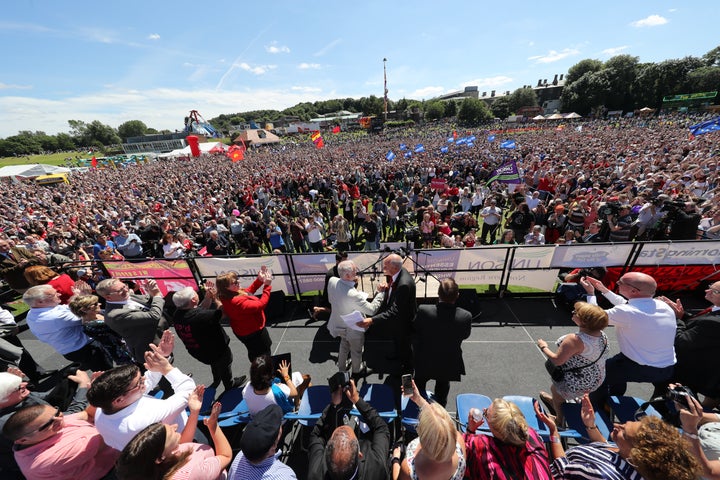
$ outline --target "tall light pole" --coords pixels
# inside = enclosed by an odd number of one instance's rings
[[[387,81],[386,66],[387,58],[383,58],[384,83],[384,122],[387,122],[388,108],[388,94]]]

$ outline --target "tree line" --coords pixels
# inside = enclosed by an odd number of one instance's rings
[[[561,98],[563,112],[574,111],[584,116],[600,111],[615,110],[631,111],[645,106],[660,109],[664,96],[685,93],[720,91],[720,45],[699,58],[691,56],[654,63],[640,63],[639,58],[629,55],[615,56],[604,62],[594,59],[583,59],[568,70]],[[15,156],[89,148],[102,149],[118,145],[130,137],[156,133],[171,133],[167,130],[159,131],[149,127],[140,120],[130,120],[115,128],[96,120],[89,123],[79,120],[68,120],[70,132],[50,135],[40,131],[21,131],[16,135],[0,140],[0,156]],[[396,113],[395,118],[407,118],[413,110],[421,111],[425,120],[453,118],[462,126],[474,127],[498,118],[503,119],[516,112],[522,107],[539,105],[537,97],[531,86],[514,90],[510,95],[495,97],[490,106],[482,99],[466,98],[459,100],[416,100],[412,99],[388,100],[388,110]],[[357,99],[349,98],[300,103],[284,110],[259,110],[220,115],[208,121],[220,132],[230,133],[234,126],[254,122],[261,126],[289,117],[304,121],[341,110],[379,116],[384,113],[384,101],[382,97],[371,95]]]

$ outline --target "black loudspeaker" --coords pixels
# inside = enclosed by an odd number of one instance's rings
[[[272,322],[282,320],[285,314],[285,293],[281,291],[275,291],[271,292],[269,301],[265,309],[265,314],[267,322]]]
[[[476,289],[459,289],[459,296],[456,302],[456,306],[464,309],[470,312],[474,319],[481,314],[480,305],[480,300],[477,293]]]

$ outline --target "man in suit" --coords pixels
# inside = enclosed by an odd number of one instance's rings
[[[242,386],[246,380],[246,376],[233,378],[232,371],[233,356],[229,344],[229,338],[220,322],[223,314],[221,304],[216,295],[216,289],[213,282],[207,281],[205,285],[206,294],[201,303],[197,294],[192,287],[185,287],[173,295],[172,300],[177,308],[173,316],[173,325],[178,335],[193,358],[211,367],[213,382],[211,386],[216,387],[222,382],[225,390]]]
[[[20,294],[24,293],[30,286],[24,276],[24,272],[27,267],[40,264],[40,261],[31,251],[24,247],[12,246],[9,240],[5,239],[0,239],[0,277],[5,280],[12,289]]]
[[[713,305],[695,315],[690,315],[685,312],[679,298],[675,303],[665,297],[659,297],[664,301],[674,310],[677,320],[677,328],[674,345],[677,357],[673,378],[675,382],[689,386],[694,392],[703,394],[707,399],[703,402],[712,407],[720,401],[720,370],[714,367],[717,363],[718,357],[717,353],[720,348],[720,280],[708,286],[704,297]]]
[[[577,230],[575,233],[576,238],[579,243],[596,243],[602,241],[602,237],[600,233],[600,226],[598,222],[594,222],[589,225],[587,229],[582,236],[581,236]]]
[[[99,282],[96,288],[97,293],[107,300],[105,318],[105,323],[113,330],[124,338],[132,355],[137,362],[142,362],[151,342],[158,345],[163,332],[169,328],[169,323],[163,316],[164,300],[156,282],[152,279],[148,280],[147,285],[149,296],[143,295],[130,294],[129,287],[117,278],[110,278]]]
[[[378,313],[358,323],[358,326],[365,328],[372,337],[392,342],[393,352],[388,359],[387,365],[378,365],[390,370],[386,373],[397,375],[413,372],[413,355],[411,345],[411,338],[416,310],[416,287],[413,279],[409,272],[403,267],[403,260],[401,256],[393,253],[387,256],[383,261],[383,271],[387,278],[386,300],[381,307]]]
[[[415,332],[413,343],[413,349],[415,356],[415,382],[419,390],[424,393],[428,379],[435,379],[435,399],[442,407],[446,406],[451,381],[461,381],[461,375],[466,374],[461,347],[462,341],[470,337],[472,315],[468,311],[455,306],[460,290],[453,278],[441,280],[438,290],[439,300],[438,305],[421,305],[418,309],[414,324]]]
[[[372,303],[368,303],[366,293],[356,290],[357,268],[353,261],[347,260],[339,263],[337,267],[339,277],[330,278],[327,289],[331,310],[330,318],[328,324],[328,330],[333,337],[340,337],[340,345],[338,357],[338,368],[341,372],[346,370],[346,363],[349,354],[352,361],[352,374],[355,379],[370,373],[369,369],[362,363],[362,358],[364,339],[364,332],[355,330],[347,327],[341,316],[357,311],[365,315],[371,315],[378,311],[385,297],[384,293],[377,294]]]

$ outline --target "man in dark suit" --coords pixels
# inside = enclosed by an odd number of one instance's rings
[[[459,295],[459,288],[453,278],[441,280],[438,290],[439,300],[438,305],[421,305],[418,309],[414,324],[415,333],[413,343],[413,349],[415,356],[415,382],[419,391],[425,392],[427,380],[435,379],[435,399],[442,407],[446,406],[451,381],[461,381],[461,375],[466,374],[461,347],[462,341],[470,337],[472,314],[466,310],[456,307],[455,303]]]
[[[370,340],[383,340],[392,342],[393,351],[389,356],[385,365],[376,365],[387,373],[394,375],[413,373],[413,355],[411,345],[411,338],[416,310],[416,287],[413,279],[409,272],[403,267],[403,259],[397,254],[390,254],[383,261],[383,271],[387,278],[387,285],[380,287],[387,290],[386,295],[386,301],[377,314],[358,323],[358,326],[366,329]],[[368,344],[366,335],[366,347],[371,347]]]
[[[173,316],[173,325],[178,335],[192,357],[205,364],[210,365],[213,378],[213,382],[211,386],[216,387],[222,382],[225,390],[240,387],[246,382],[246,376],[232,378],[232,366],[233,356],[229,346],[229,338],[220,322],[222,315],[221,304],[216,296],[216,289],[213,282],[207,281],[205,285],[206,294],[201,303],[199,297],[192,287],[186,287],[173,294],[172,301],[177,308]]]
[[[602,237],[600,233],[600,225],[596,222],[592,222],[588,227],[584,234],[581,236],[578,231],[575,232],[576,238],[579,243],[596,243],[602,241]]]
[[[163,316],[164,299],[155,280],[148,280],[147,285],[149,296],[143,295],[130,294],[128,286],[115,277],[101,281],[97,286],[95,291],[107,301],[105,317],[105,323],[113,330],[124,338],[132,355],[136,361],[142,363],[149,344],[153,343],[158,345],[163,332],[169,328],[169,323]]]
[[[695,315],[690,315],[684,311],[680,300],[673,302],[665,297],[659,297],[671,306],[675,312],[677,319],[677,327],[674,346],[677,358],[674,373],[673,380],[689,387],[694,391],[710,398],[705,402],[714,406],[720,399],[720,369],[716,368],[718,361],[718,352],[720,348],[720,280],[709,286],[706,290],[705,298],[712,303],[710,307]]]
[[[5,280],[10,287],[18,293],[22,294],[31,286],[24,276],[24,272],[27,267],[40,264],[40,260],[29,250],[23,247],[13,247],[8,239],[0,239],[0,277]]]

